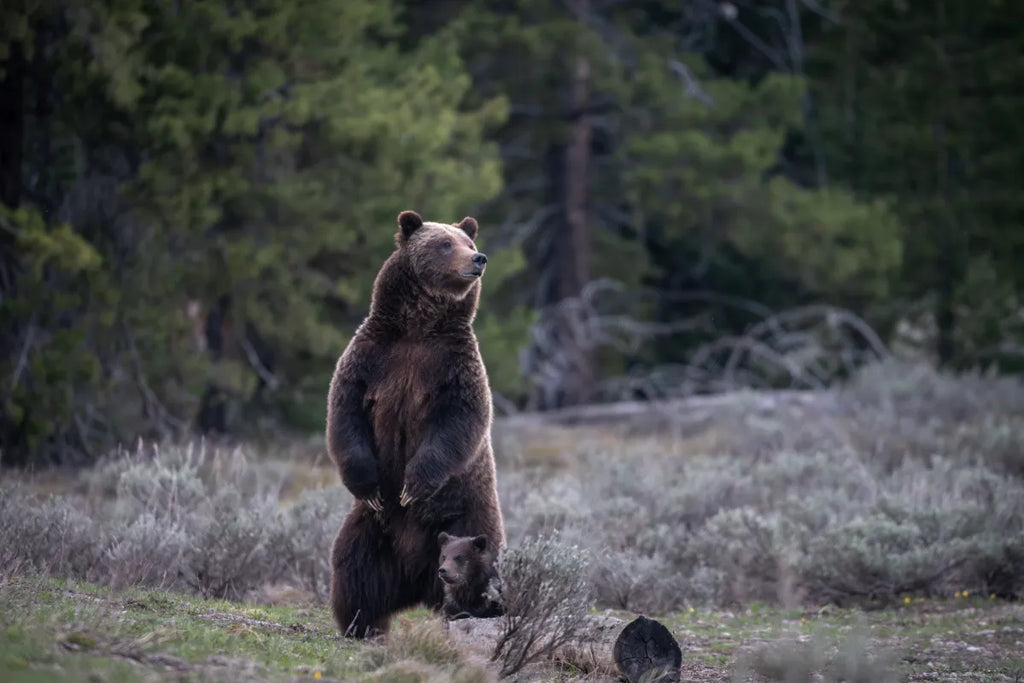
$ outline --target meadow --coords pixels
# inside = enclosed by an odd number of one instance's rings
[[[923,366],[889,364],[866,368],[843,388],[819,392],[741,392],[660,404],[500,418],[492,430],[510,550],[531,547],[556,592],[582,568],[588,613],[653,616],[670,628],[683,650],[683,681],[1024,681],[1024,388],[1019,379],[941,375]],[[318,439],[280,444],[137,444],[81,471],[4,472],[0,485],[0,678],[6,681],[262,680],[495,681],[496,667],[447,643],[439,618],[420,608],[402,613],[386,643],[354,643],[340,639],[326,604],[329,546],[350,501]],[[520,680],[598,680],[597,673],[542,659],[509,677]]]

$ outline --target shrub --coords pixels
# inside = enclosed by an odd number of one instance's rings
[[[4,485],[0,497],[0,572],[25,571],[51,572],[118,586],[136,585],[192,590],[207,596],[242,598],[265,583],[290,581],[323,599],[329,581],[329,547],[350,499],[341,487],[303,492],[294,504],[278,509],[279,495],[288,470],[259,464],[240,451],[227,452],[194,446],[146,448],[115,454],[89,471],[76,495],[50,497],[40,502],[11,485]]]
[[[183,556],[188,548],[188,530],[177,523],[161,520],[148,511],[132,521],[120,521],[111,533],[111,541],[104,554],[103,563],[107,573],[106,582],[116,588],[132,585],[141,585],[159,587],[173,586],[178,580],[178,575],[181,570]]]
[[[704,590],[713,590],[714,602],[746,604],[751,601],[774,602],[778,597],[785,560],[778,534],[778,521],[747,507],[724,510],[707,521],[690,544],[689,551],[694,557],[696,568],[705,567],[716,580],[712,587],[705,584]]]
[[[783,604],[829,600],[846,602],[894,600],[903,591],[940,595],[966,588],[1008,595],[1024,595],[1019,559],[1024,553],[1018,530],[1024,527],[1024,481],[1020,474],[1024,421],[1013,412],[1024,404],[1024,391],[1016,380],[956,379],[915,368],[902,374],[890,365],[882,371],[865,371],[846,389],[803,399],[779,395],[774,408],[766,396],[747,394],[717,404],[710,432],[684,442],[660,434],[621,438],[585,433],[575,442],[577,468],[538,472],[500,472],[509,543],[557,529],[564,538],[592,551],[591,579],[597,604],[656,613],[700,603],[720,605],[753,598]]]
[[[557,467],[546,468],[524,453],[498,477],[509,546],[521,546],[544,567],[548,553],[591,558],[577,576],[599,605],[657,614],[699,603],[717,605],[755,599],[774,603],[892,601],[905,592],[945,596],[964,589],[1010,597],[1024,596],[1024,419],[1024,389],[1018,380],[947,376],[919,367],[888,366],[863,370],[844,390],[814,394],[741,394],[716,399],[703,434],[615,434],[607,430],[557,431]],[[285,504],[281,494],[301,478],[287,460],[258,460],[246,451],[210,449],[194,445],[143,447],[116,453],[85,473],[72,493],[37,500],[16,484],[0,483],[0,572],[51,571],[118,585],[134,583],[240,597],[267,583],[291,583],[321,600],[328,594],[330,545],[352,498],[334,476],[332,486],[305,490]],[[535,545],[556,531],[564,552]],[[511,571],[526,571],[524,555],[510,554]],[[530,441],[544,442],[542,431]]]
[[[305,490],[295,502],[278,512],[278,520],[268,544],[280,565],[281,578],[308,591],[318,600],[325,600],[329,593],[331,571],[330,556],[331,546],[350,503],[351,496],[343,486],[337,484],[331,487]]]
[[[39,502],[6,482],[0,489],[0,571],[6,574],[19,570],[88,577],[100,570],[106,535],[97,523],[79,510],[68,500],[54,497]]]
[[[574,637],[590,606],[591,588],[587,576],[588,555],[578,547],[562,544],[556,535],[527,537],[518,546],[504,550],[499,557],[498,563],[505,613],[502,617],[502,630],[491,659],[501,662],[500,676],[510,676],[528,664],[555,651]]]
[[[190,543],[183,564],[186,581],[205,597],[240,598],[261,583],[275,577],[274,556],[267,544],[275,519],[273,515],[273,500],[243,500],[238,489],[226,488],[215,492],[189,519]]]

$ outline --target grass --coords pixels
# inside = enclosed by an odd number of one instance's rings
[[[148,680],[157,674],[174,673],[191,680],[236,679],[252,676],[264,680],[287,680],[300,673],[340,677],[348,673],[347,655],[353,654],[356,646],[340,641],[326,610],[295,607],[273,607],[202,599],[176,593],[131,588],[119,591],[71,580],[15,577],[3,587],[0,654],[5,681],[29,681],[46,672],[65,680]]]
[[[131,588],[120,590],[65,579],[18,576],[0,585],[0,679],[12,683],[59,680],[91,682],[169,680],[195,681],[402,680],[489,680],[494,677],[444,644],[437,617],[422,609],[408,611],[395,618],[395,637],[386,645],[357,643],[340,638],[325,606],[274,606],[199,598],[179,593]],[[857,656],[882,656],[894,681],[1020,681],[1024,673],[1024,605],[979,597],[915,601],[897,608],[871,611],[832,608],[787,610],[756,603],[738,611],[690,610],[659,616],[680,642],[684,652],[683,681],[726,681],[761,648],[777,651],[787,643],[811,645],[821,660],[837,659],[847,641],[861,633],[867,641]],[[562,670],[562,680],[573,676]]]
[[[673,631],[685,646],[684,670],[719,671],[726,663],[734,667],[744,655],[760,647],[774,648],[789,640],[807,643],[817,642],[825,652],[838,651],[847,639],[858,634],[866,636],[873,652],[889,659],[888,671],[898,680],[921,681],[1012,681],[1024,658],[1024,605],[980,598],[961,600],[923,600],[901,608],[868,611],[828,608],[797,610],[751,607],[738,612],[694,612],[681,615],[672,621]]]

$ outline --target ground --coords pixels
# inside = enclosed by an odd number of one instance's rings
[[[68,580],[15,578],[3,585],[0,600],[0,675],[10,683],[59,679],[76,681],[219,680],[303,681],[310,680],[404,680],[386,652],[371,653],[376,646],[339,639],[327,607],[271,606],[201,599],[177,593],[134,589],[119,591]],[[896,667],[910,681],[1024,681],[1024,605],[970,596],[943,601],[921,601],[889,610],[865,612],[835,609],[788,611],[754,605],[739,612],[693,611],[660,616],[684,648],[683,681],[727,681],[745,652],[790,636],[810,642],[817,634],[831,647],[864,625],[873,648],[886,648],[894,654]],[[411,610],[396,618],[397,633],[419,623],[429,628],[438,621],[423,610]],[[448,655],[423,646],[411,654],[426,665],[447,664]],[[582,672],[561,672],[562,679],[583,677]]]
[[[952,379],[905,369],[883,368],[845,393],[744,392],[657,406],[629,404],[497,420],[494,433],[502,501],[511,548],[554,528],[562,550],[544,556],[547,568],[579,575],[564,548],[575,544],[591,554],[592,611],[628,618],[640,612],[666,624],[682,646],[684,682],[752,680],[878,683],[893,681],[1024,682],[1024,603],[990,596],[990,577],[1005,574],[1011,592],[1023,597],[1024,575],[1012,559],[1024,556],[1024,481],[1024,383],[976,377]],[[494,670],[454,649],[444,638],[439,618],[422,609],[399,613],[387,645],[341,640],[327,605],[330,543],[350,500],[317,440],[235,448],[168,444],[127,453],[89,469],[0,475],[0,681],[259,680],[494,681]],[[548,663],[517,676],[522,681],[599,679]]]

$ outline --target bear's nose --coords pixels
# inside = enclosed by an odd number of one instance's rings
[[[448,572],[446,568],[441,566],[438,570],[438,575],[442,577],[447,576]]]
[[[485,265],[487,262],[487,256],[481,252],[477,252],[472,258],[472,260],[476,265],[481,266]]]

